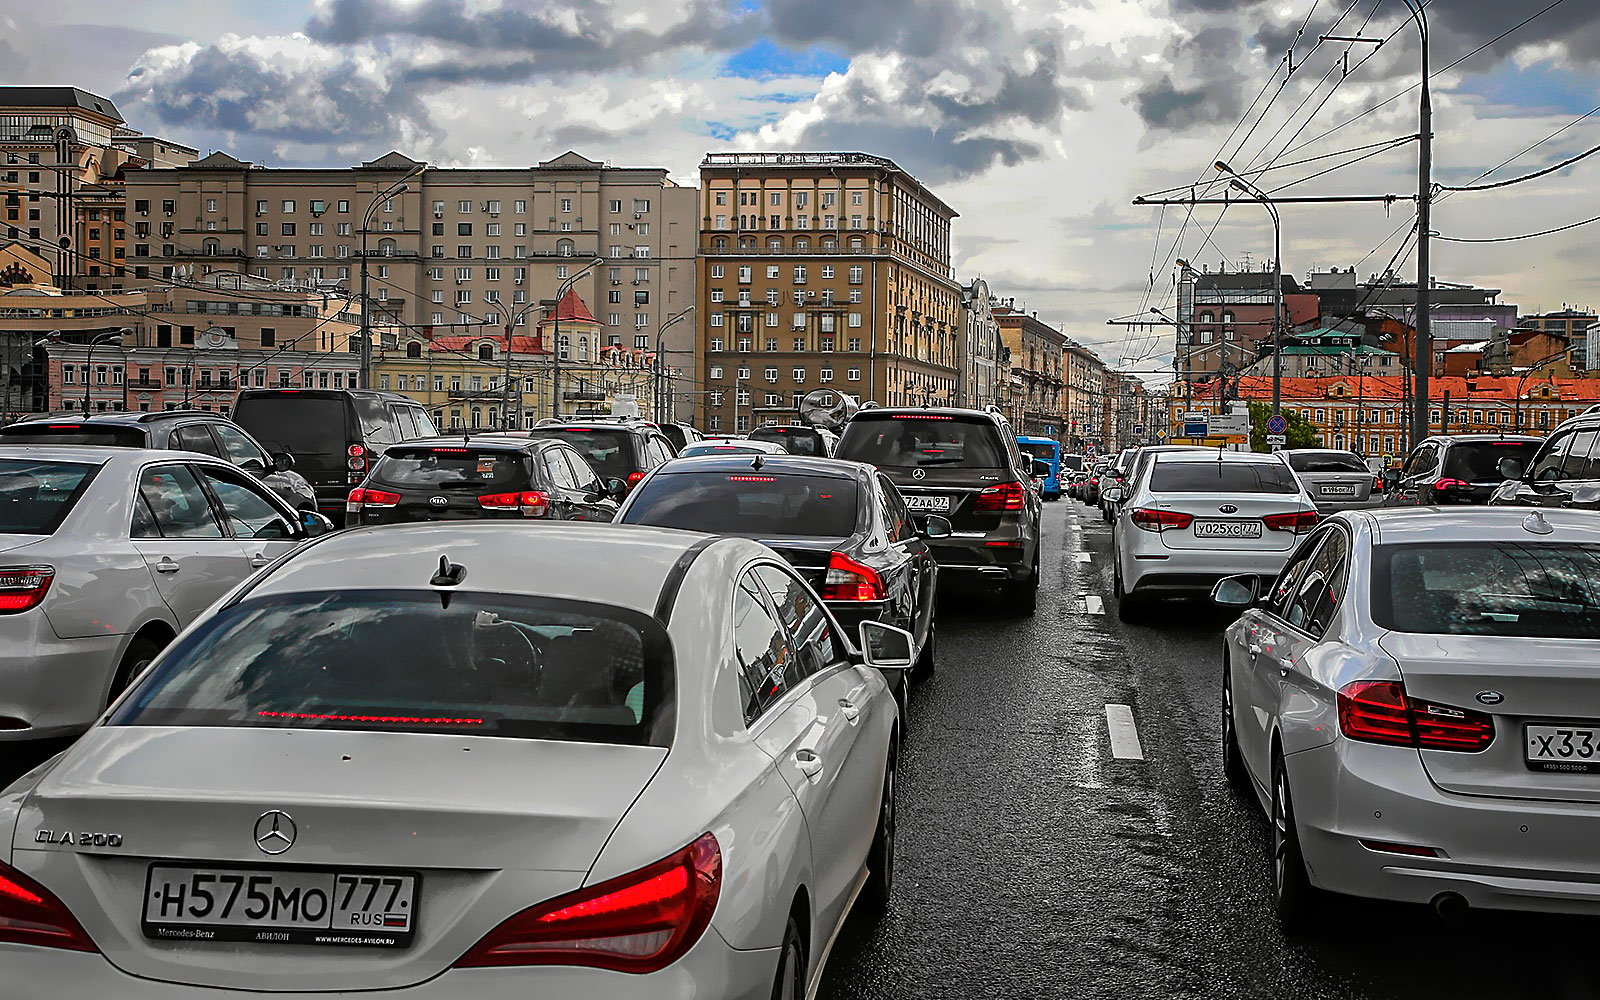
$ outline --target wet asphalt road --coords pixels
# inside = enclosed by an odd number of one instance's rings
[[[835,947],[822,994],[830,1000],[890,998],[1288,997],[1313,998],[1600,998],[1599,920],[1479,913],[1450,928],[1424,908],[1339,901],[1331,907],[1329,927],[1308,940],[1287,941],[1269,911],[1267,825],[1258,808],[1231,795],[1221,778],[1219,746],[1221,632],[1230,619],[1205,606],[1176,602],[1160,607],[1147,627],[1120,624],[1111,594],[1110,535],[1094,509],[1066,499],[1046,506],[1045,588],[1034,619],[1008,617],[981,599],[951,595],[941,605],[938,673],[912,694],[901,778],[896,906],[879,926],[850,926]],[[1105,705],[1131,706],[1146,760],[1113,759]],[[1101,615],[1082,599],[1100,597]]]

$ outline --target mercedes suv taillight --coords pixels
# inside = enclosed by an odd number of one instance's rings
[[[524,910],[501,923],[456,962],[456,967],[487,967],[557,965],[594,967],[624,973],[643,974],[657,971],[680,959],[694,946],[708,926],[719,897],[723,871],[720,845],[709,832],[681,851],[650,866]]]
[[[1024,509],[1025,495],[1023,484],[1014,481],[989,487],[981,491],[975,500],[972,508],[975,512],[986,513],[1017,512]]]

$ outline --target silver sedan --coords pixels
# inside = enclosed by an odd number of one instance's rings
[[[66,752],[0,796],[0,959],[7,995],[144,998],[231,997],[274,990],[311,998],[381,990],[384,997],[797,998],[814,992],[835,935],[854,905],[886,906],[892,889],[899,713],[878,667],[909,667],[911,636],[875,622],[861,627],[867,654],[858,653],[804,582],[773,551],[751,541],[636,527],[506,525],[484,522],[360,528],[313,543],[241,586],[173,643],[103,721]]]
[[[1338,513],[1297,548],[1278,580],[1258,598],[1253,577],[1224,579],[1213,594],[1219,604],[1247,609],[1227,631],[1222,683],[1224,768],[1230,784],[1270,813],[1273,845],[1272,881],[1278,914],[1288,928],[1303,928],[1319,916],[1322,891],[1433,905],[1443,913],[1473,907],[1600,913],[1600,855],[1593,846],[1600,823],[1600,539],[1600,519],[1588,513],[1465,508]]]

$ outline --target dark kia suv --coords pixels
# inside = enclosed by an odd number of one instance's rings
[[[1018,449],[1015,433],[999,411],[950,408],[886,408],[869,406],[859,411],[845,426],[835,457],[875,465],[898,487],[913,515],[939,514],[951,521],[952,535],[928,540],[929,547],[946,579],[969,577],[998,583],[1007,602],[1021,613],[1034,613],[1040,578],[1040,498],[1030,485],[1037,464]]]

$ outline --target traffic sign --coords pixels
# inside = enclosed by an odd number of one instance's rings
[[[1267,433],[1271,435],[1285,435],[1289,424],[1283,414],[1273,414],[1269,419],[1266,426]]]
[[[1269,434],[1266,436],[1267,444],[1275,446],[1284,446],[1287,442],[1287,436],[1283,434]]]

